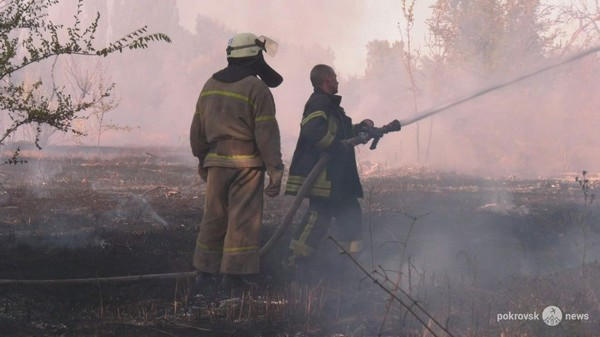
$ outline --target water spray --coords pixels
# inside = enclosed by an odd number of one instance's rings
[[[432,116],[436,114],[488,93],[508,86],[522,81],[547,71],[578,60],[600,51],[600,46],[595,47],[576,54],[559,62],[551,64],[534,71],[525,74],[510,80],[505,81],[488,87],[447,104],[424,111],[411,118],[400,120],[402,127],[412,124],[421,120]]]

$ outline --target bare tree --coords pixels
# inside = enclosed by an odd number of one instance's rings
[[[415,79],[416,61],[419,57],[418,53],[413,56],[412,38],[415,19],[414,16],[414,10],[415,0],[402,0],[401,4],[403,16],[405,20],[405,25],[402,39],[405,47],[404,50],[405,57],[403,58],[410,83],[410,89],[412,98],[413,112],[415,115],[418,111],[417,97],[418,95],[418,87]],[[416,123],[416,143],[417,161],[420,162],[420,123]]]
[[[83,0],[78,0],[73,24],[69,26],[53,22],[47,13],[50,8],[59,4],[59,0],[0,0],[0,111],[7,115],[10,121],[0,136],[0,145],[20,128],[28,124],[47,125],[56,130],[78,134],[72,123],[80,114],[111,95],[112,85],[108,87],[97,97],[86,97],[82,99],[75,99],[62,87],[53,86],[50,95],[45,94],[44,85],[41,79],[29,86],[21,80],[17,80],[18,73],[31,68],[35,65],[65,55],[96,56],[105,56],[128,49],[146,49],[151,42],[161,41],[170,42],[170,37],[161,33],[147,34],[147,27],[143,27],[99,49],[93,45],[100,16],[99,12],[87,26],[83,26],[80,18],[83,10]],[[39,148],[41,128],[37,128],[34,144]]]
[[[83,122],[77,129],[82,133],[76,137],[94,136],[96,145],[100,145],[102,136],[105,131],[131,131],[133,127],[116,124],[107,119],[107,113],[115,109],[119,104],[120,99],[113,95],[109,97],[100,98],[103,92],[110,89],[114,86],[111,80],[107,77],[105,69],[101,62],[97,61],[93,65],[87,64],[82,65],[78,63],[76,59],[72,57],[67,60],[65,66],[69,84],[73,93],[77,93],[81,101],[88,99],[97,100],[98,103],[88,109],[87,113],[79,117]]]
[[[582,48],[598,43],[600,39],[600,0],[579,0],[573,1],[568,4],[558,5],[554,7],[550,7],[549,10],[553,9],[556,14],[555,24],[559,24],[563,27],[561,32],[566,40],[561,46],[561,56],[573,51],[573,49]],[[568,29],[569,26],[577,28],[574,29]]]

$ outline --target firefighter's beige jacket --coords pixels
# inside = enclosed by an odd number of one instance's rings
[[[232,168],[253,167],[265,167],[269,173],[282,168],[279,127],[275,115],[275,106],[272,94],[267,86],[258,78],[251,75],[239,81],[231,83],[221,82],[213,78],[209,79],[200,93],[191,127],[190,138],[193,155],[198,157],[203,167],[228,167]]]

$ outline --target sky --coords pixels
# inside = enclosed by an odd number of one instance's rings
[[[404,27],[405,23],[402,13],[401,0],[362,1],[358,0],[331,0],[326,2],[311,0],[294,2],[283,0],[267,0],[259,3],[252,1],[221,0],[212,4],[190,0],[177,0],[180,13],[180,23],[190,31],[194,31],[196,16],[204,15],[222,23],[228,28],[234,31],[248,31],[256,34],[269,36],[281,42],[310,46],[316,44],[322,47],[331,49],[335,55],[334,67],[343,76],[361,76],[364,72],[366,61],[366,46],[369,41],[377,39],[395,41],[401,38],[400,26]],[[417,44],[424,45],[426,28],[425,20],[430,16],[432,0],[418,0],[415,5],[415,18],[414,39]],[[264,6],[264,11],[256,9],[260,5]],[[262,12],[262,15],[248,14]]]
[[[342,77],[359,76],[364,74],[366,63],[366,46],[369,41],[376,40],[396,41],[401,39],[406,22],[402,13],[402,0],[332,0],[326,1],[312,0],[298,1],[276,0],[253,1],[243,0],[222,0],[215,2],[201,2],[193,0],[177,0],[181,25],[190,31],[194,31],[196,16],[201,15],[211,18],[225,25],[228,29],[241,32],[248,31],[256,34],[269,36],[281,42],[310,46],[316,44],[322,47],[331,49],[335,55],[334,66]],[[426,21],[432,14],[431,6],[437,1],[433,0],[415,0],[413,42],[416,49],[423,49],[426,45],[427,26]],[[569,0],[547,0],[542,3],[567,5],[573,1]]]

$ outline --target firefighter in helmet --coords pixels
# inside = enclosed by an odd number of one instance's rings
[[[198,173],[206,183],[206,192],[203,218],[199,230],[192,264],[199,272],[199,283],[209,279],[214,280],[217,274],[224,274],[229,281],[235,283],[245,283],[245,276],[259,273],[259,251],[263,204],[263,193],[271,197],[277,196],[280,191],[283,169],[278,123],[275,116],[275,104],[270,89],[282,84],[282,77],[264,61],[263,52],[274,55],[278,45],[269,38],[248,33],[240,33],[229,40],[226,51],[228,66],[212,75],[205,84],[198,99],[191,127],[190,139],[193,155],[199,159]],[[269,178],[269,185],[264,188],[265,170]]]

